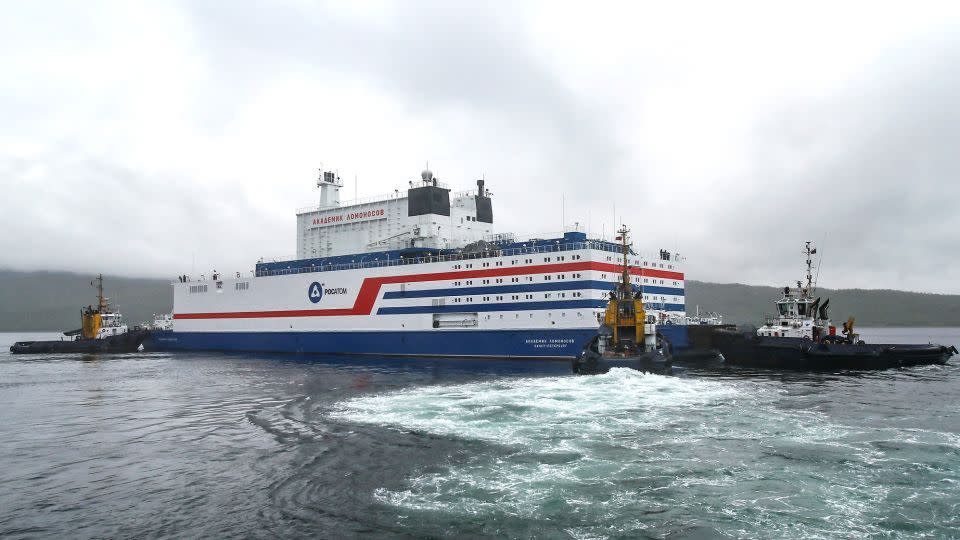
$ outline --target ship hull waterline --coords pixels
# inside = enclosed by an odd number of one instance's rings
[[[815,371],[845,369],[858,370],[877,370],[933,364],[945,364],[956,352],[955,348],[938,345],[886,344],[836,344],[816,343],[806,338],[769,338],[740,333],[716,332],[714,344],[729,365],[756,368]]]
[[[151,351],[199,351],[390,356],[407,357],[515,358],[520,359],[573,359],[595,333],[594,329],[537,330],[517,330],[371,331],[307,332],[195,332],[169,331],[155,332],[144,346]]]
[[[36,341],[25,341],[17,342],[9,348],[12,354],[47,354],[70,353],[128,353],[138,351],[141,347],[150,337],[150,332],[141,330],[134,330],[125,333],[98,339],[58,340]]]

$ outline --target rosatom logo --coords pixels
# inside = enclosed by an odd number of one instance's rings
[[[308,290],[308,297],[312,303],[318,303],[322,299],[323,295],[323,289],[322,284],[317,282],[310,283]]]

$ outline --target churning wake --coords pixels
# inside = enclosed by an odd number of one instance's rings
[[[330,415],[340,421],[375,424],[411,432],[482,443],[476,453],[411,477],[405,490],[378,490],[375,495],[383,503],[411,510],[438,511],[497,519],[511,516],[568,522],[563,530],[573,538],[629,535],[655,525],[683,531],[706,527],[716,534],[802,537],[878,534],[876,507],[894,492],[882,478],[889,469],[903,465],[900,457],[891,457],[877,437],[904,440],[904,433],[865,433],[834,423],[814,407],[795,406],[778,383],[683,379],[616,369],[605,375],[590,377],[555,377],[502,380],[447,386],[418,387],[394,393],[356,398],[339,403]],[[937,497],[937,490],[957,491],[957,484],[939,483],[913,497]],[[928,445],[957,444],[954,435],[936,433]]]

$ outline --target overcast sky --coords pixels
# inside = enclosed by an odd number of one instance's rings
[[[526,235],[560,230],[565,219],[597,233],[614,227],[613,206],[642,249],[670,248],[686,255],[688,279],[779,285],[802,277],[802,242],[814,239],[823,253],[820,285],[960,293],[960,3],[783,3],[573,3],[463,2],[10,2],[0,21],[0,267],[165,276],[195,272],[250,270],[258,257],[295,254],[295,208],[317,204],[316,169],[322,165],[339,170],[348,198],[388,193],[417,177],[425,162],[454,189],[470,189],[482,174],[493,194],[496,231]]]

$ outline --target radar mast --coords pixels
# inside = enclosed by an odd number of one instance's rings
[[[806,259],[806,277],[807,281],[806,286],[806,293],[811,294],[813,290],[813,281],[812,264],[813,266],[812,255],[817,253],[816,247],[812,246],[812,241],[806,241],[805,251]]]

